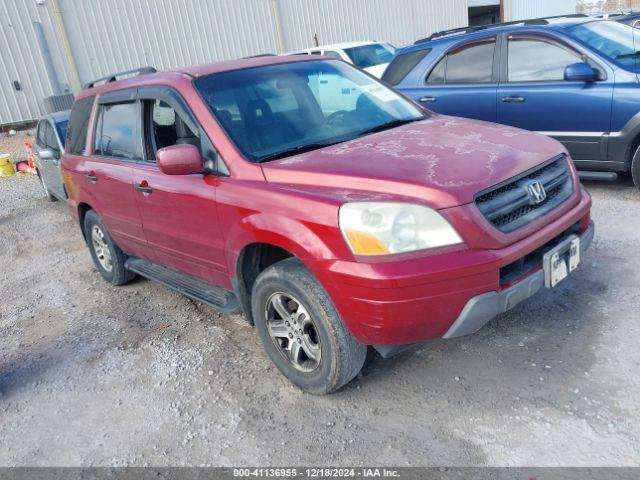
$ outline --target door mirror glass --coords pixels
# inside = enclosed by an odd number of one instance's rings
[[[202,156],[198,147],[190,144],[180,144],[159,149],[156,153],[156,159],[158,167],[164,174],[171,175],[186,175],[203,172]]]
[[[39,151],[38,154],[41,160],[53,160],[55,157],[54,153],[52,149],[47,148]]]
[[[580,62],[569,65],[565,68],[564,75],[564,79],[567,81],[575,81],[592,82],[597,79],[597,73],[588,63]]]

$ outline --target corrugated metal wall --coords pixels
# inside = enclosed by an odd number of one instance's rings
[[[466,0],[58,0],[80,79],[84,82],[115,72],[148,65],[161,69],[208,62],[270,52],[298,50],[312,45],[313,34],[317,33],[321,43],[371,39],[386,40],[398,45],[410,43],[437,30],[465,25],[468,21]],[[5,43],[0,50],[0,84],[2,91],[0,102],[0,124],[36,119],[44,113],[43,98],[53,93],[33,30],[32,21],[42,21],[60,82],[69,84],[67,73],[70,66],[64,63],[62,45],[52,22],[54,0],[0,0],[0,24]],[[24,90],[20,93],[13,89],[12,80],[20,80]],[[279,19],[281,29],[276,28]]]
[[[36,40],[33,22],[37,21],[42,23],[60,82],[65,86],[69,83],[63,61],[62,53],[55,37],[52,18],[48,9],[44,6],[40,6],[33,0],[0,0],[0,84],[0,124],[20,122],[36,118],[45,113],[44,98],[52,94],[52,86],[48,77],[41,51]],[[15,81],[19,82],[21,90],[17,91],[13,83]]]
[[[568,14],[575,14],[577,7],[577,0],[511,0],[511,18],[507,20],[516,20]]]
[[[363,40],[386,40],[398,46],[408,44],[439,30],[468,25],[467,0],[280,0],[279,4],[284,30],[285,43],[288,51],[311,47],[314,33],[317,33],[321,44]]]

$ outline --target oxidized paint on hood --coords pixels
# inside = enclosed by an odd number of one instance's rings
[[[432,207],[441,209],[472,202],[476,193],[512,177],[566,151],[560,143],[545,136],[514,128],[485,122],[435,114],[425,120],[314,151],[262,164],[267,181],[298,186],[326,187],[370,192],[374,199],[376,193],[418,198]]]

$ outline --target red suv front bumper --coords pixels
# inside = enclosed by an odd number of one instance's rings
[[[512,281],[501,280],[501,270],[558,238],[569,231],[581,237],[581,250],[587,249],[593,237],[593,227],[589,215],[591,199],[583,190],[580,201],[562,216],[525,238],[503,249],[475,249],[453,250],[442,254],[407,258],[393,262],[367,263],[343,261],[327,261],[315,265],[323,284],[334,302],[342,318],[353,335],[362,343],[377,346],[398,346],[435,338],[448,338],[473,333],[498,314],[509,309],[537,292],[542,285],[542,264],[531,268]]]

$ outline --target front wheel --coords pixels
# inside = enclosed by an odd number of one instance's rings
[[[303,390],[315,394],[331,393],[346,384],[356,376],[363,366],[368,348],[356,340],[348,331],[329,297],[317,280],[297,259],[286,259],[266,269],[257,278],[252,291],[252,312],[259,335],[268,355],[282,373],[293,383]]]

